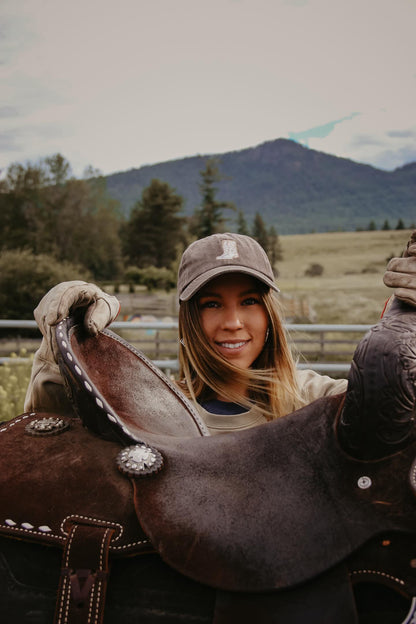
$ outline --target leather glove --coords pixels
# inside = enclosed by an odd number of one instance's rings
[[[55,334],[55,326],[76,309],[85,308],[84,325],[90,334],[95,335],[113,321],[119,314],[120,304],[117,298],[107,294],[95,285],[81,281],[71,281],[59,284],[51,289],[42,299],[34,311],[34,315],[43,337],[41,345],[35,355],[25,401],[25,411],[31,411],[42,408],[48,411],[66,412],[70,411],[63,387],[63,380],[60,374],[58,363],[59,350],[57,344]]]
[[[386,286],[395,288],[394,296],[412,306],[416,306],[416,229],[413,233],[401,258],[392,258],[388,264],[383,279]]]

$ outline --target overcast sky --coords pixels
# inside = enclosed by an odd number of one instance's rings
[[[106,174],[186,156],[219,153],[245,148],[281,137],[290,138],[318,150],[389,170],[416,160],[416,0],[0,0],[0,168],[4,170],[10,163],[32,161],[59,152],[68,159],[76,176],[89,164]]]

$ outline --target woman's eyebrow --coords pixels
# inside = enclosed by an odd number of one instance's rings
[[[205,291],[200,293],[199,298],[198,296],[199,299],[207,297],[216,297],[220,298],[222,296],[220,293],[213,291]],[[237,296],[242,297],[244,297],[250,295],[260,296],[260,294],[257,290],[253,289],[250,289],[237,293]]]
[[[220,297],[222,296],[218,293],[214,291],[203,291],[205,292],[201,292],[198,297],[199,299],[207,297]]]

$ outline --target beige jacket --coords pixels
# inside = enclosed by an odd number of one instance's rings
[[[202,406],[198,405],[198,410],[208,428],[209,432],[213,435],[238,431],[250,428],[267,422],[266,419],[255,407],[244,413],[230,415],[214,414],[207,411]],[[297,370],[298,384],[306,403],[309,404],[321,397],[334,395],[345,391],[348,383],[346,379],[333,379],[327,376],[319,374],[312,370]]]

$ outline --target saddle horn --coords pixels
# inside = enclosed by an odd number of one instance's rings
[[[416,391],[416,317],[415,308],[395,298],[390,308],[379,322],[361,340],[354,354],[349,376],[345,403],[337,427],[339,441],[343,450],[357,459],[366,460],[380,459],[401,450],[415,439]]]

